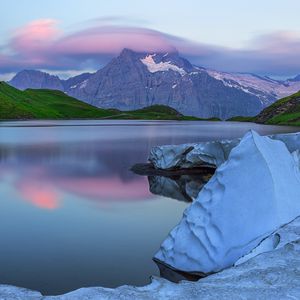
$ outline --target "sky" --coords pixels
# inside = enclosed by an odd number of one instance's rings
[[[275,77],[292,77],[300,73],[300,21],[299,16],[300,0],[242,0],[187,0],[183,1],[175,0],[111,0],[107,1],[97,0],[14,0],[6,1],[2,0],[0,27],[0,80],[6,80],[22,69],[40,69],[66,78],[84,71],[94,71],[100,68],[124,48],[145,52],[164,52],[177,51],[194,64],[223,71],[238,72],[248,72]]]

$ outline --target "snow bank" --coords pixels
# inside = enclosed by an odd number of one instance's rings
[[[184,213],[183,219],[171,232],[155,256],[156,259],[178,270],[189,272],[204,273],[217,272],[234,264],[238,259],[247,254],[272,232],[300,215],[300,177],[299,168],[293,157],[282,142],[259,136],[256,132],[251,131],[244,136],[239,145],[232,150],[227,161],[218,168],[215,174],[200,192],[196,200]]]
[[[224,140],[190,144],[157,146],[152,148],[149,157],[149,161],[153,164],[155,168],[160,169],[187,168],[197,167],[206,164],[210,164],[218,166],[227,160],[231,150],[238,145],[241,139],[234,139],[232,140]],[[300,148],[300,133],[292,133],[290,134],[278,134],[269,136],[270,138],[284,142],[290,152],[293,152]]]
[[[35,300],[42,299],[42,295],[40,292],[34,291],[27,289],[13,286],[7,285],[1,285],[0,283],[0,299],[3,300],[14,300],[18,299]]]

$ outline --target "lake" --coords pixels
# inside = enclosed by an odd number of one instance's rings
[[[160,184],[159,181],[136,175],[129,170],[132,165],[146,161],[151,147],[163,144],[174,144],[240,137],[251,128],[262,134],[266,134],[299,131],[294,127],[265,126],[247,123],[217,122],[129,121],[19,121],[17,122],[0,122],[0,234],[1,238],[0,257],[0,283],[14,285],[38,290],[45,294],[61,294],[81,287],[96,286],[114,287],[126,284],[137,285],[144,285],[150,282],[150,275],[159,276],[159,270],[152,258],[169,231],[178,223],[184,210],[189,204],[185,197],[156,187],[154,194],[149,191],[149,183]],[[195,195],[199,185],[195,184]]]

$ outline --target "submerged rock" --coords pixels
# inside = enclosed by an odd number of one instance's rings
[[[156,169],[170,169],[193,168],[208,164],[218,166],[227,160],[231,150],[238,145],[241,139],[234,139],[232,140],[228,140],[214,141],[190,144],[172,145],[157,146],[152,148],[148,159]],[[284,142],[287,148],[291,153],[300,148],[300,133],[292,133],[290,134],[278,134],[269,136],[270,138]]]
[[[175,269],[186,272],[205,273],[217,272],[232,265],[243,256],[247,254],[265,238],[281,226],[289,222],[300,215],[300,178],[299,167],[283,142],[260,136],[252,131],[245,135],[237,147],[232,150],[227,161],[218,168],[215,174],[202,190],[195,201],[186,209],[182,220],[171,232],[155,256],[156,259]]]

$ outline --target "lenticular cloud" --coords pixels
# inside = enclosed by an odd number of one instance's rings
[[[261,36],[253,40],[247,48],[237,49],[191,41],[186,39],[156,30],[141,27],[101,24],[69,33],[64,32],[59,29],[59,21],[50,19],[41,19],[29,23],[18,29],[7,44],[1,46],[6,52],[0,50],[0,67],[2,72],[6,73],[22,69],[31,68],[53,70],[78,70],[88,67],[96,70],[110,59],[120,53],[122,49],[128,48],[138,52],[170,52],[177,51],[194,63],[206,67],[228,71],[251,72],[260,74],[277,75],[298,74],[300,70],[300,32],[280,31]]]

